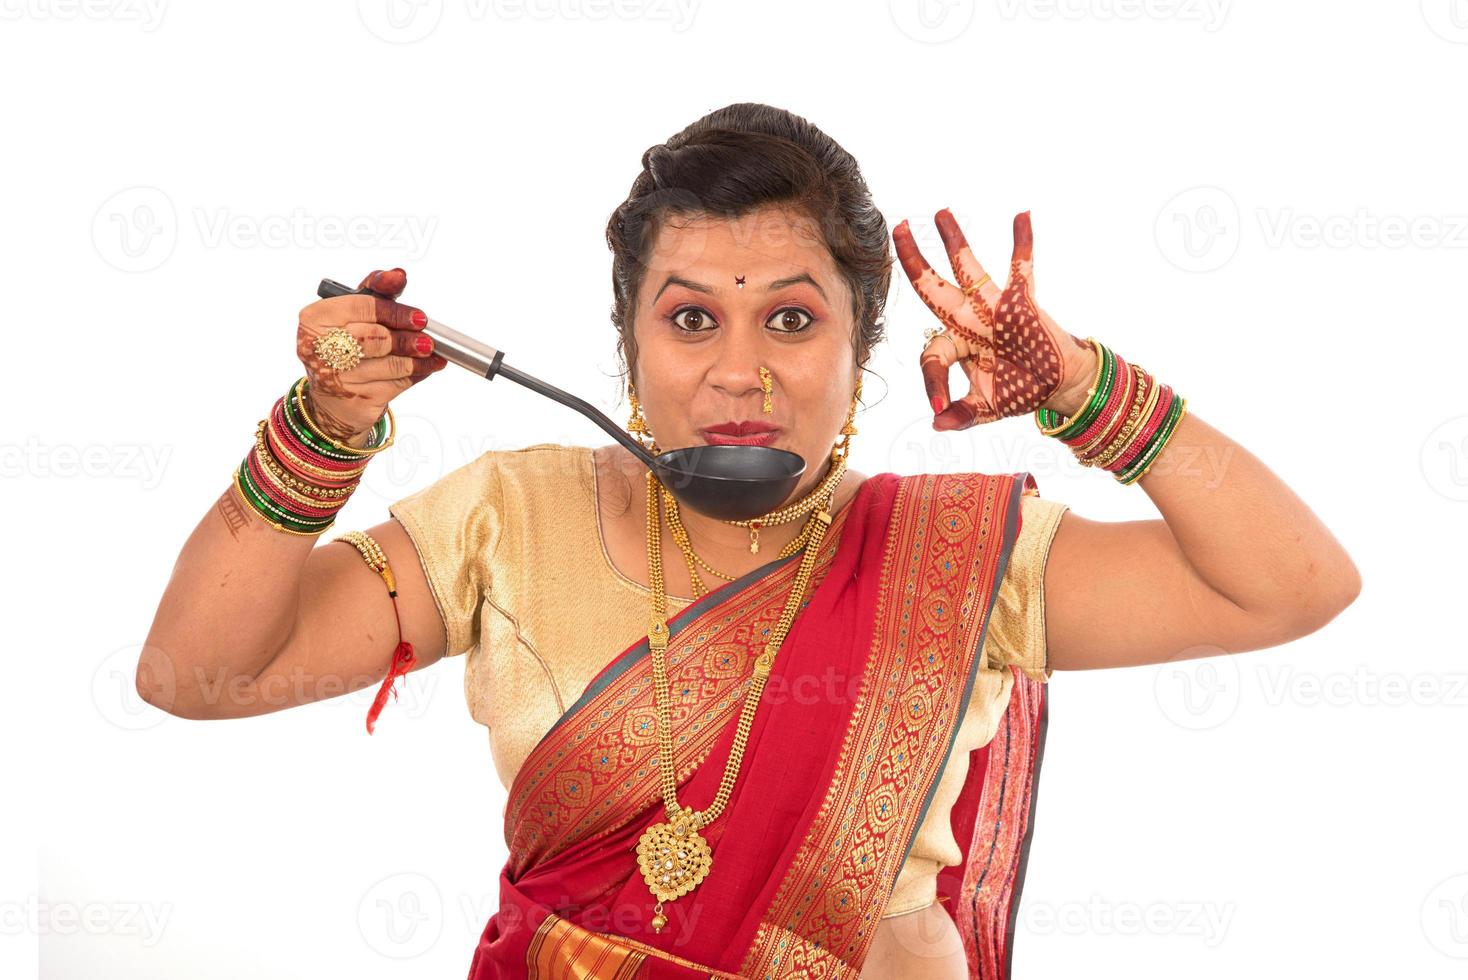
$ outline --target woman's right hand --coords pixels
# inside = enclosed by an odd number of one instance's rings
[[[359,285],[373,291],[321,299],[301,309],[298,320],[297,353],[309,380],[307,400],[312,419],[323,432],[341,441],[362,442],[395,396],[448,364],[444,357],[433,353],[433,338],[420,333],[427,320],[422,311],[395,301],[406,286],[406,272],[400,268],[370,273]],[[313,349],[318,338],[335,327],[348,330],[364,350],[360,363],[344,372],[326,365]]]

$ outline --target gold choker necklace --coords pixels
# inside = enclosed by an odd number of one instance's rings
[[[759,553],[758,536],[760,527],[784,523],[807,512],[823,500],[832,500],[846,469],[845,456],[834,453],[826,477],[804,497],[796,503],[749,522],[725,522],[751,525],[751,553]],[[670,530],[688,566],[693,598],[697,599],[705,593],[706,589],[698,572],[700,566],[711,574],[727,581],[732,581],[739,577],[716,570],[694,552],[688,533],[681,520],[677,499],[663,486],[660,497],[667,512]],[[800,534],[783,548],[778,557],[783,558],[795,553],[808,542],[813,525],[808,521]]]
[[[846,453],[833,449],[827,475],[821,482],[799,501],[757,518],[726,521],[727,523],[748,528],[750,532],[750,553],[759,553],[759,530],[763,527],[774,526],[788,522],[808,513],[823,500],[829,501],[846,470]]]

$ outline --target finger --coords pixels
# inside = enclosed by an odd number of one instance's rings
[[[367,275],[359,284],[358,289],[366,288],[379,295],[396,300],[405,288],[407,280],[407,274],[401,267],[388,270],[375,270]]]
[[[394,381],[408,379],[416,369],[427,362],[429,358],[418,358],[392,354],[385,356],[364,359],[351,370],[338,372],[339,379],[344,385],[360,384],[381,381]]]
[[[300,325],[315,330],[321,330],[354,322],[374,322],[395,330],[420,331],[427,322],[426,314],[415,307],[397,303],[393,300],[369,294],[353,293],[317,301],[304,308],[300,314]]]
[[[372,391],[373,386],[388,384],[394,391],[381,400],[386,401],[403,390],[446,367],[448,361],[441,355],[434,354],[423,357],[404,358],[393,356],[363,361],[358,367],[348,372],[336,372],[336,379],[344,390],[359,393]],[[406,373],[401,373],[404,362],[410,366]],[[392,361],[392,366],[384,368],[379,366]],[[390,375],[379,379],[378,375]]]
[[[1029,210],[1016,215],[1013,224],[1013,247],[1010,276],[1010,283],[1014,284],[1017,279],[1022,280],[1032,298],[1034,294],[1033,263],[1033,236]]]
[[[375,358],[393,355],[412,357],[425,357],[433,352],[433,338],[417,330],[391,330],[377,323],[350,323],[344,327],[355,337],[362,346],[364,358]]]
[[[976,358],[969,358],[960,362],[969,377],[971,389],[960,399],[953,402],[942,412],[935,417],[933,424],[935,430],[944,431],[960,430],[995,420],[1000,414],[994,409],[993,374],[979,365]]]
[[[936,416],[933,422],[933,428],[938,431],[955,431],[969,428],[976,424],[976,419],[978,414],[977,407],[968,395],[964,398],[952,403],[943,412]]]
[[[1002,287],[989,276],[970,248],[964,235],[950,209],[945,208],[935,214],[935,223],[953,267],[957,283],[981,317],[991,317],[993,308],[1002,292]],[[972,288],[975,283],[981,283],[977,290]]]
[[[923,377],[925,390],[936,417],[948,407],[951,401],[951,394],[949,384],[950,368],[960,358],[955,343],[948,334],[942,333],[933,337],[920,356],[919,365]]]
[[[893,231],[893,238],[898,257],[906,274],[921,299],[946,327],[972,343],[977,343],[980,333],[991,332],[982,323],[960,289],[937,274],[922,255],[914,239],[908,222],[904,219]]]

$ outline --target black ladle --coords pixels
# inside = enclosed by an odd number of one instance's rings
[[[503,363],[503,352],[429,318],[421,331],[434,339],[434,353],[491,381],[500,375],[579,412],[590,419],[646,464],[679,502],[713,518],[725,520],[748,520],[775,510],[791,496],[807,466],[798,454],[766,446],[702,445],[665,451],[656,457],[592,404]],[[322,279],[317,295],[326,298],[356,293],[379,295],[366,288],[354,289],[330,279]]]

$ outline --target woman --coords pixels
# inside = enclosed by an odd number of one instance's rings
[[[400,674],[467,651],[466,695],[509,793],[501,900],[473,957],[470,977],[1006,976],[1044,729],[1044,684],[1054,670],[1128,666],[1277,645],[1320,628],[1356,597],[1360,581],[1350,558],[1304,503],[1248,452],[1200,419],[1168,384],[1096,341],[1067,334],[1035,304],[1029,214],[1015,218],[1012,262],[1004,284],[985,273],[947,210],[937,216],[955,283],[928,266],[904,221],[890,233],[906,276],[940,322],[920,359],[937,429],[955,430],[1026,414],[1085,462],[1147,492],[1161,520],[1094,523],[1041,496],[1030,474],[864,475],[846,467],[864,367],[881,334],[892,262],[888,231],[851,156],[808,121],[768,106],[738,103],[710,114],[643,156],[643,171],[609,223],[618,350],[626,357],[633,431],[652,449],[723,443],[770,445],[800,454],[810,465],[786,505],[755,522],[726,522],[679,506],[626,450],[545,445],[486,453],[390,508],[391,520],[313,549],[373,456],[391,445],[389,400],[445,364],[422,332],[423,312],[397,302],[407,278],[400,268],[367,276],[366,293],[321,300],[300,311],[297,349],[307,373],[273,408],[229,488],[187,542],[139,663],[139,692],[185,718],[245,717],[380,683],[368,731]],[[955,363],[968,375],[969,393],[952,401],[946,377]],[[1186,464],[1195,458],[1229,460],[1225,475]]]

